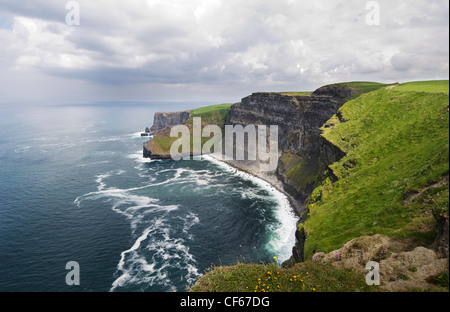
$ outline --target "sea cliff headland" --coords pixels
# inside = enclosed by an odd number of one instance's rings
[[[322,87],[309,94],[255,93],[244,98],[238,103],[224,107],[215,116],[221,116],[221,125],[279,125],[279,159],[276,171],[269,173],[258,170],[259,161],[225,161],[230,165],[264,179],[288,195],[299,219],[296,231],[296,245],[293,249],[292,258],[285,266],[295,267],[298,262],[309,261],[313,255],[324,254],[315,257],[316,262],[331,263],[335,268],[349,270],[343,263],[353,263],[357,272],[364,272],[364,263],[340,261],[340,257],[367,259],[377,258],[381,249],[390,250],[379,261],[391,261],[392,272],[384,272],[386,290],[412,290],[415,284],[419,289],[427,289],[428,284],[422,280],[448,270],[441,259],[448,259],[448,241],[442,233],[448,233],[448,177],[448,131],[448,81],[430,81],[404,84],[388,84],[364,82],[341,83]],[[167,157],[171,140],[168,136],[170,125],[156,133],[157,141],[144,143],[144,157]],[[420,259],[412,254],[419,253],[434,265],[431,271],[415,260],[411,260],[410,268],[403,268],[393,260],[397,257],[405,257],[409,251],[412,259]],[[369,238],[355,244],[349,242],[363,237]],[[423,275],[410,273],[418,269],[423,270]],[[346,243],[353,247],[347,252]],[[183,122],[189,125],[191,117]],[[382,239],[375,239],[375,235],[381,235]]]

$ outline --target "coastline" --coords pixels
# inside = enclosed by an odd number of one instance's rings
[[[272,195],[279,204],[279,209],[277,209],[276,214],[281,226],[270,230],[274,232],[275,237],[279,239],[268,243],[272,248],[280,250],[280,254],[276,255],[280,264],[285,261],[291,258],[292,254],[292,249],[296,243],[296,239],[295,234],[299,217],[296,213],[295,207],[292,202],[293,201],[292,197],[283,190],[281,182],[274,175],[269,178],[269,175],[261,173],[257,174],[248,168],[243,168],[231,162],[218,159],[211,154],[206,155],[201,155],[202,159],[212,162],[233,173],[245,179],[251,180],[272,194]]]
[[[215,158],[213,154],[203,154],[202,156],[207,156],[212,158],[216,161],[227,165],[235,169],[246,173],[254,177],[262,180],[269,184],[279,192],[283,194],[287,198],[292,209],[294,214],[300,219],[299,211],[301,211],[302,206],[301,202],[296,199],[290,194],[284,190],[284,185],[274,173],[270,174],[271,173],[262,172],[258,170],[259,163],[252,161],[243,160],[239,161],[231,160],[223,160]]]

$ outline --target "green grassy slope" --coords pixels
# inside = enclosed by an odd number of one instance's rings
[[[352,98],[356,98],[365,93],[371,92],[380,89],[380,88],[388,86],[387,84],[375,82],[357,81],[352,82],[339,83],[336,85],[345,85],[349,87],[357,90],[357,91],[353,96]]]
[[[305,259],[310,258],[314,252],[320,251],[327,252],[339,248],[345,243],[355,237],[379,233],[393,236],[414,237],[432,241],[433,233],[420,231],[414,224],[433,222],[429,211],[435,207],[448,205],[448,185],[434,189],[430,199],[432,204],[423,206],[414,201],[405,201],[409,194],[415,193],[440,180],[441,176],[449,171],[449,105],[448,82],[429,82],[407,83],[391,89],[381,88],[375,91],[364,94],[342,106],[340,110],[343,120],[340,120],[335,116],[327,122],[330,127],[323,127],[323,136],[347,154],[342,160],[330,166],[339,180],[333,183],[328,178],[313,192],[309,206],[310,216],[304,225],[307,235],[305,246]]]
[[[289,268],[280,268],[275,263],[265,264],[240,263],[233,266],[212,267],[214,269],[207,273],[189,290],[193,292],[369,292],[378,291],[378,289],[367,285],[359,273],[349,270],[345,270],[337,269],[330,264],[322,264],[311,261],[307,261],[295,265]]]
[[[447,80],[441,80],[437,81],[425,81],[411,82],[402,84],[395,90],[399,91],[403,91],[426,92],[441,92],[448,93],[449,91],[449,81]]]

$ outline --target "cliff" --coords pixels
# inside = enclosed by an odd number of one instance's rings
[[[226,102],[225,104],[213,105],[186,111],[170,113],[156,113],[154,117],[154,123],[151,129],[151,133],[154,137],[143,144],[143,157],[158,160],[167,160],[171,159],[170,152],[170,147],[177,138],[170,137],[170,131],[173,126],[182,124],[188,127],[192,134],[193,118],[196,117],[201,117],[202,128],[203,127],[209,124],[213,124],[219,126],[222,130],[228,118],[229,111],[231,104]],[[192,144],[191,146],[191,155],[192,153]],[[202,139],[203,143],[206,139]]]
[[[291,96],[278,93],[255,93],[247,97],[243,98],[241,102],[231,106],[229,117],[229,123],[233,125],[278,125],[279,141],[279,162],[275,176],[281,183],[284,190],[295,199],[294,205],[298,214],[301,214],[301,205],[315,187],[315,182],[321,173],[327,169],[328,165],[343,157],[344,153],[322,138],[320,129],[323,124],[334,115],[343,104],[360,90],[343,84],[321,87],[310,95],[306,96]],[[232,161],[233,165],[245,170],[248,166],[248,162]]]
[[[190,111],[182,111],[180,112],[158,112],[154,114],[154,119],[152,127],[150,129],[150,135],[154,135],[155,134],[161,130],[167,127],[183,124],[186,120],[190,118]]]

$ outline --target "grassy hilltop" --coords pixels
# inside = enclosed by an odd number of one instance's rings
[[[363,82],[348,83],[362,91],[344,104],[335,115],[322,126],[322,136],[346,153],[345,157],[330,166],[334,177],[322,176],[321,180],[316,182],[316,187],[306,204],[305,210],[309,212],[309,218],[298,227],[306,235],[305,248],[305,259],[310,259],[317,251],[326,253],[340,248],[350,240],[363,236],[382,234],[392,238],[413,241],[419,245],[430,246],[437,234],[436,223],[432,212],[442,212],[448,215],[449,205],[449,192],[448,179],[443,179],[449,172],[449,80],[417,82],[391,85]],[[285,269],[272,264],[240,264],[226,267],[216,267],[201,278],[191,290],[196,291],[371,291],[380,289],[366,286],[362,273],[337,268],[330,264],[323,264],[308,260]],[[292,166],[290,174],[294,177],[301,166]],[[448,268],[443,274],[448,289]],[[410,275],[417,268],[410,267]],[[404,273],[401,278],[409,278]]]

